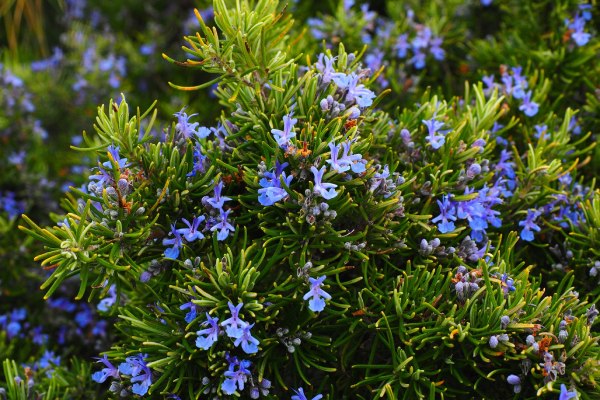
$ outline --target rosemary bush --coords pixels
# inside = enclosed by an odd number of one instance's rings
[[[594,184],[597,165],[595,130],[598,126],[598,39],[592,35],[595,9],[572,2],[507,3],[431,1],[427,7],[391,2],[380,13],[348,0],[335,5],[334,15],[308,15],[302,2],[292,5],[309,26],[295,24],[289,11],[275,0],[214,1],[212,16],[196,11],[199,32],[185,36],[184,54],[162,54],[178,71],[168,78],[190,103],[174,112],[173,99],[150,104],[139,89],[99,107],[93,126],[72,149],[95,160],[83,186],[71,186],[49,223],[37,215],[23,216],[19,228],[29,236],[36,260],[47,273],[41,286],[48,304],[75,321],[99,319],[76,330],[90,355],[71,350],[71,365],[61,367],[57,354],[45,352],[34,364],[18,365],[32,348],[14,349],[18,342],[32,346],[32,334],[22,335],[27,319],[19,307],[0,317],[5,352],[3,390],[10,399],[101,397],[303,399],[530,398],[599,398],[600,354],[596,303],[598,299],[600,198]],[[497,24],[484,25],[473,15],[499,16]],[[218,108],[193,95],[210,90]],[[7,217],[12,224],[22,210]],[[74,338],[66,338],[61,345],[72,345]]]

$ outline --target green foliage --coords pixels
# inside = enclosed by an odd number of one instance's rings
[[[478,38],[464,45],[459,38],[472,27],[472,14],[481,10],[474,4],[430,2],[411,18],[399,4],[388,2],[387,14],[397,22],[367,19],[364,12],[340,4],[321,26],[334,46],[317,55],[318,43],[296,34],[292,18],[275,0],[214,1],[214,27],[196,11],[201,32],[186,36],[188,61],[163,56],[169,62],[201,74],[193,84],[170,84],[187,93],[213,86],[221,111],[212,128],[198,126],[182,109],[174,122],[161,119],[174,104],[152,103],[145,112],[132,113],[125,97],[99,107],[92,134],[84,133],[84,143],[73,150],[98,157],[85,188],[71,188],[61,201],[64,215],[53,215],[53,226],[24,215],[19,229],[42,246],[34,260],[51,273],[41,286],[47,299],[59,294],[64,286],[76,285],[74,299],[97,303],[101,312],[116,319],[113,345],[95,367],[74,358],[70,368],[59,367],[49,378],[38,372],[35,390],[27,382],[33,372],[15,363],[34,350],[0,336],[0,354],[5,355],[3,385],[9,398],[31,398],[34,392],[48,399],[90,396],[89,377],[108,386],[105,397],[176,396],[183,398],[289,398],[302,387],[308,397],[373,399],[460,398],[556,397],[563,385],[584,399],[597,398],[600,369],[595,303],[600,294],[591,277],[600,256],[597,249],[600,205],[595,183],[593,131],[576,132],[574,116],[582,116],[581,126],[593,126],[598,111],[589,73],[574,74],[594,59],[597,39],[585,48],[565,47],[559,31],[544,35],[574,9],[568,1],[551,10],[550,2],[495,5],[503,19],[490,33],[499,38],[512,28],[510,19],[522,14],[524,21],[504,40]],[[381,36],[383,50],[390,51],[398,34],[428,22],[434,35],[446,36],[448,57],[420,72],[415,61],[394,59],[376,72],[366,67],[370,49],[363,48],[364,32],[377,38],[375,21],[389,27],[393,34]],[[539,110],[530,114],[522,98],[502,86],[484,87],[478,74],[452,80],[462,74],[459,59],[473,71],[499,68],[530,91]],[[447,86],[421,90],[418,82],[406,93],[406,71],[428,84],[447,80]],[[256,349],[244,342],[251,327]],[[227,327],[238,311],[243,324]],[[12,219],[0,226],[6,233],[16,225]],[[524,51],[542,35],[538,49]],[[525,23],[545,22],[528,32]]]

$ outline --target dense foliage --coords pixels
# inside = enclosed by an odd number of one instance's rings
[[[599,398],[600,354],[596,304],[600,296],[600,194],[594,186],[600,159],[595,145],[600,121],[598,16],[594,4],[569,1],[412,1],[356,4],[350,0],[312,7],[310,2],[280,4],[274,0],[217,0],[194,11],[194,22],[182,22],[192,8],[183,5],[89,2],[56,3],[44,20],[27,20],[34,28],[53,22],[56,30],[45,39],[59,43],[48,58],[24,62],[47,44],[16,29],[13,11],[36,6],[24,0],[5,7],[8,47],[0,72],[0,137],[3,141],[0,186],[1,273],[0,354],[4,358],[0,395],[9,398],[255,398],[305,400],[349,398]]]

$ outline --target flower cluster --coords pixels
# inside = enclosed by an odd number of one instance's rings
[[[447,233],[455,230],[455,226],[454,221],[461,220],[466,220],[471,228],[470,237],[480,243],[485,241],[488,228],[490,224],[497,228],[501,227],[502,222],[499,216],[500,212],[493,209],[494,206],[503,203],[503,195],[498,185],[488,186],[486,185],[477,192],[472,188],[466,187],[463,195],[472,197],[472,200],[458,201],[454,201],[447,195],[442,197],[441,201],[437,200],[440,214],[431,220],[438,223],[438,228],[441,233]],[[468,195],[477,194],[476,198]]]
[[[519,66],[510,68],[503,66],[501,68],[501,84],[494,82],[494,75],[484,76],[483,81],[486,86],[484,91],[488,96],[496,89],[497,89],[509,98],[514,98],[521,101],[519,108],[526,116],[531,117],[535,116],[538,112],[539,108],[539,104],[532,99],[532,90],[527,90],[529,87],[527,77],[522,74],[522,67]]]
[[[570,37],[576,45],[580,47],[585,45],[588,43],[592,36],[590,33],[585,31],[586,26],[586,22],[591,21],[592,17],[592,4],[580,4],[578,7],[578,11],[575,16],[571,19],[565,19],[565,25],[569,31]]]
[[[119,364],[118,368],[113,365],[108,359],[106,355],[101,358],[97,358],[98,362],[104,365],[103,369],[92,374],[92,380],[99,383],[105,382],[110,377],[114,379],[111,384],[110,391],[118,394],[124,397],[128,395],[130,389],[133,394],[140,396],[146,395],[152,383],[152,372],[145,362],[147,354],[139,354],[135,356],[127,357],[123,363]],[[128,379],[133,385],[129,389],[124,383],[124,379]]]
[[[258,198],[259,203],[264,206],[269,206],[288,197],[286,190],[282,187],[282,183],[289,187],[294,176],[286,176],[284,169],[290,164],[286,163],[281,164],[278,160],[273,171],[262,171],[262,177],[259,182],[261,189],[258,190],[259,197]]]
[[[257,339],[253,337],[250,331],[255,324],[250,324],[240,318],[239,313],[244,304],[240,303],[235,307],[232,302],[228,302],[228,306],[231,314],[231,317],[221,322],[220,326],[225,328],[225,332],[228,337],[234,339],[233,346],[238,347],[241,345],[242,350],[247,354],[253,354],[258,352],[258,346],[260,343]],[[197,332],[198,337],[196,341],[196,346],[203,350],[207,350],[213,346],[221,332],[218,322],[219,318],[213,318],[206,312],[207,320],[200,325],[208,327]]]

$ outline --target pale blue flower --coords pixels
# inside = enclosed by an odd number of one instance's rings
[[[324,310],[326,304],[325,299],[330,300],[331,296],[321,288],[326,277],[325,275],[315,279],[311,277],[309,279],[311,286],[310,290],[303,297],[304,300],[309,300],[309,309],[314,312],[320,312]]]

